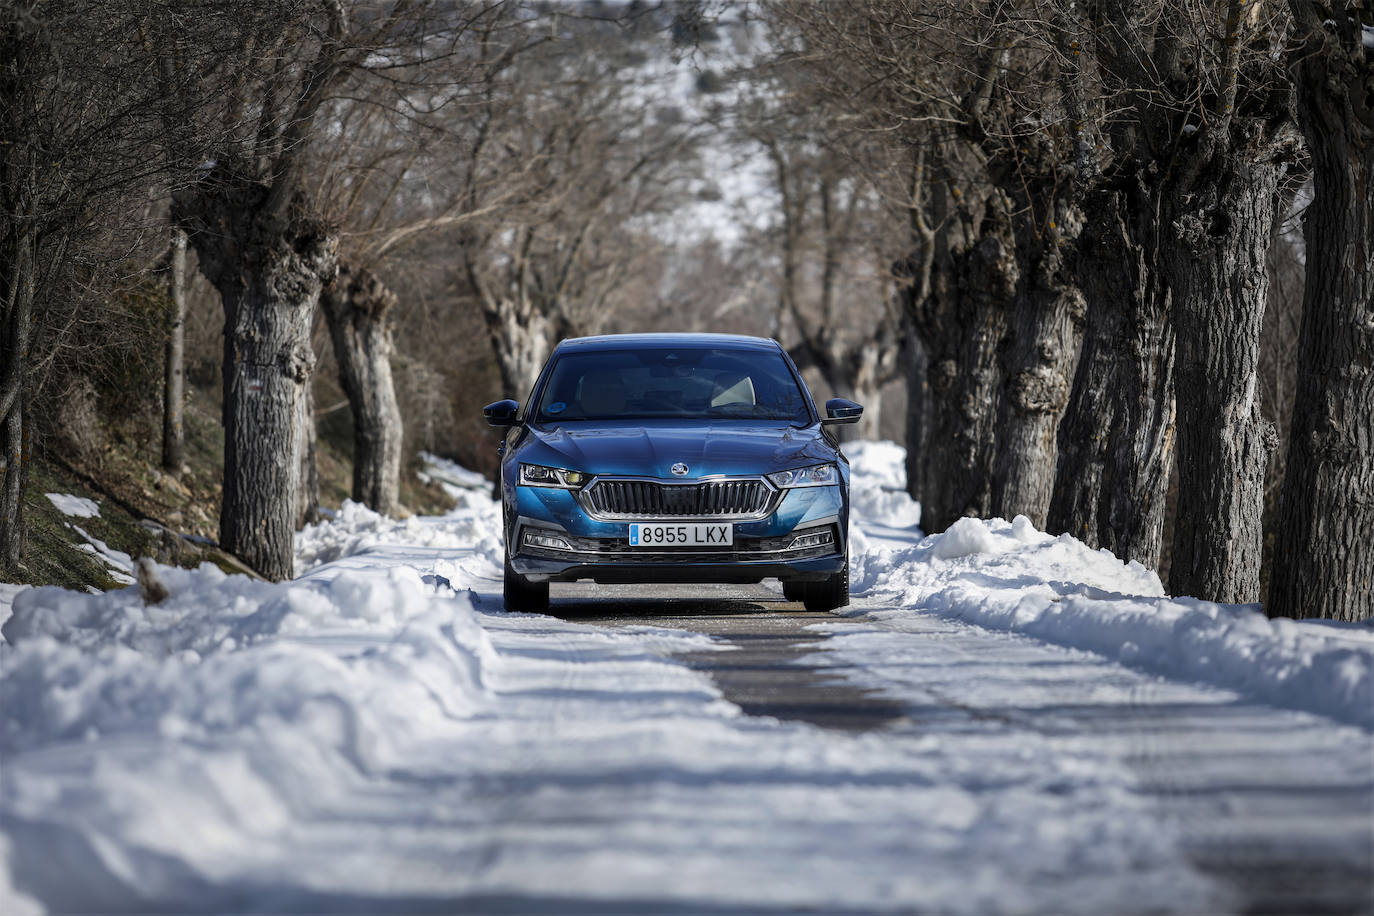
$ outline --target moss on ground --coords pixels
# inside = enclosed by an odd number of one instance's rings
[[[185,412],[186,462],[178,474],[165,473],[160,467],[160,435],[157,417],[144,413],[105,423],[98,446],[79,456],[53,452],[37,455],[31,465],[25,498],[28,535],[26,554],[15,581],[80,590],[121,587],[78,529],[131,557],[150,556],[162,563],[193,567],[209,561],[230,574],[249,571],[235,558],[204,542],[217,539],[223,465],[223,435],[215,392],[204,389],[189,390]],[[337,510],[351,493],[352,425],[346,409],[321,416],[317,461],[320,474],[321,506]],[[417,478],[418,458],[402,470],[401,500],[411,511],[427,515],[448,511],[455,503],[438,484],[425,484]],[[93,500],[99,506],[100,518],[68,518],[52,504],[46,493],[70,494]]]
[[[110,567],[96,554],[78,528],[112,548],[136,556],[148,553],[156,537],[126,511],[70,472],[54,464],[40,460],[31,465],[25,495],[25,507],[28,541],[17,579],[35,585],[55,585],[77,590],[121,588],[110,574]],[[99,506],[100,516],[91,518],[66,517],[45,495],[50,492],[74,495],[92,500]]]

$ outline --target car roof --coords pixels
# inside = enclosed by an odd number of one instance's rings
[[[642,333],[638,334],[617,334],[565,339],[557,347],[557,351],[595,350],[600,351],[637,349],[645,347],[672,347],[676,346],[717,347],[729,349],[780,349],[780,345],[773,339],[740,335],[701,333]]]

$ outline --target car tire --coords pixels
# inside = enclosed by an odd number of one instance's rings
[[[805,600],[806,590],[806,583],[798,581],[782,581],[782,592],[785,599],[790,602],[801,602]]]
[[[809,611],[832,611],[847,606],[849,602],[849,562],[846,556],[843,568],[823,581],[805,584],[804,601],[805,608]]]
[[[548,582],[531,583],[514,571],[507,558],[505,565],[503,594],[505,610],[509,611],[529,613],[546,613],[549,608],[550,587]]]

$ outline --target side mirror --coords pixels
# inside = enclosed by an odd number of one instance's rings
[[[820,422],[824,426],[851,424],[858,422],[862,416],[864,407],[856,403],[842,398],[832,398],[825,403],[827,417]]]
[[[511,399],[507,399],[492,403],[483,408],[483,415],[489,425],[495,427],[509,427],[517,425],[517,417],[520,407],[519,402]]]

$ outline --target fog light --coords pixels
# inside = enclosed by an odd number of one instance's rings
[[[525,546],[555,550],[572,551],[570,543],[563,537],[550,532],[531,531],[527,530],[523,535],[523,542]]]
[[[833,543],[833,533],[828,529],[817,533],[801,535],[794,538],[788,549],[804,549],[825,546]]]

